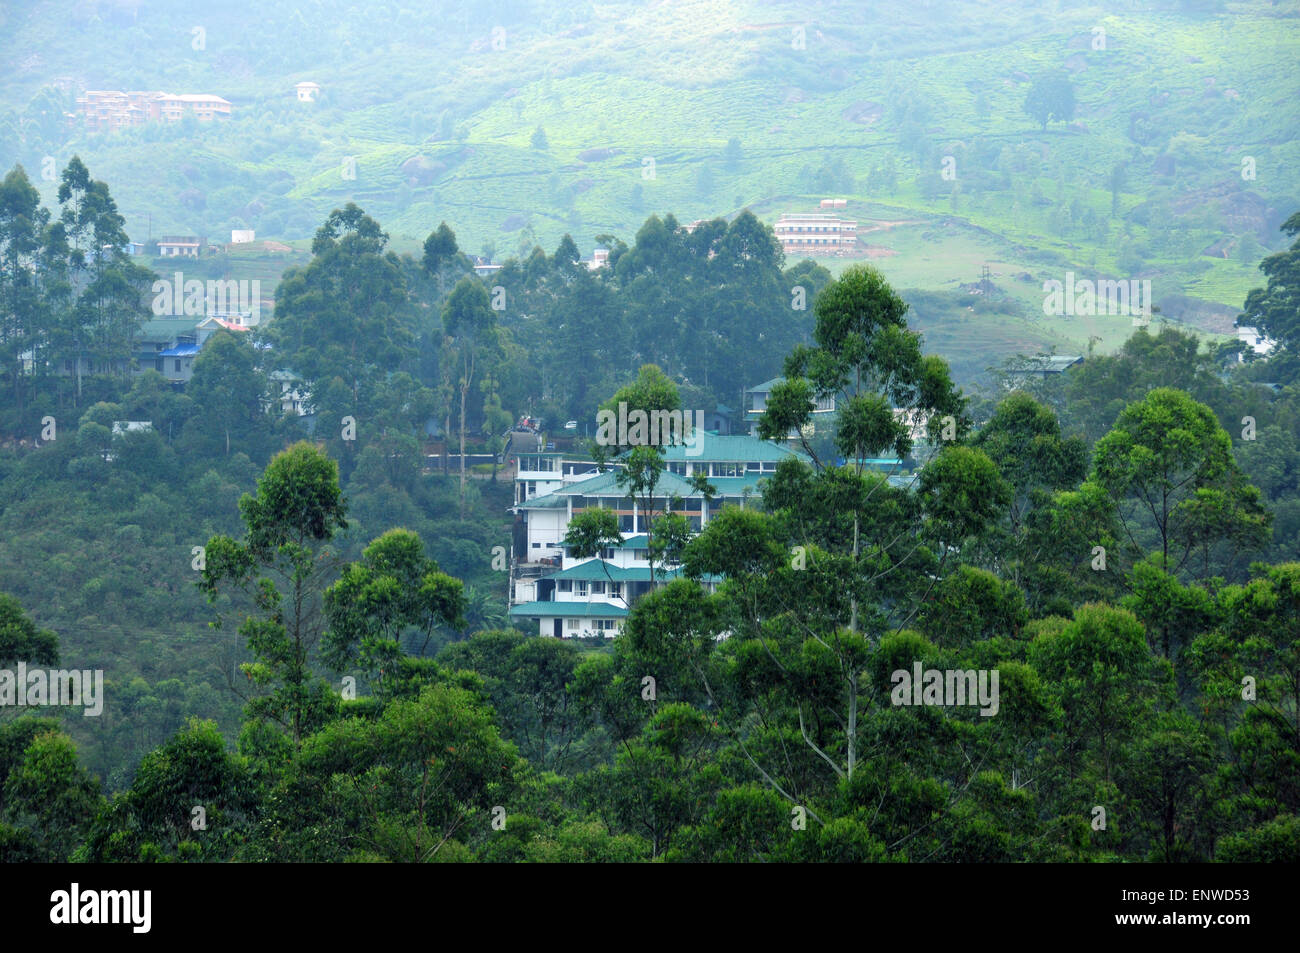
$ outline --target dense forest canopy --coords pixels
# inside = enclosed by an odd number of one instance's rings
[[[580,265],[567,238],[552,256],[537,250],[481,280],[444,224],[431,231],[422,260],[391,252],[380,223],[350,204],[319,227],[310,263],[285,275],[273,320],[252,333],[217,332],[183,391],[109,360],[59,374],[64,354],[127,354],[140,312],[94,309],[105,287],[132,301],[152,275],[120,255],[84,256],[67,235],[115,227],[109,188],[71,162],[60,210],[45,210],[18,168],[4,179],[3,296],[18,317],[6,335],[3,573],[6,660],[105,668],[108,706],[94,725],[29,715],[4,721],[3,831],[7,859],[630,859],[1193,860],[1295,856],[1297,732],[1294,596],[1299,560],[1293,343],[1284,335],[1287,250],[1261,265],[1268,283],[1245,302],[1279,327],[1276,356],[1242,365],[1177,328],[1138,329],[1116,355],[1095,354],[1069,373],[1025,381],[1009,360],[996,389],[964,395],[908,323],[908,303],[866,264],[834,278],[809,262],[788,268],[769,228],[747,215],[688,228],[655,215],[596,272]],[[507,537],[501,484],[421,472],[430,421],[483,447],[515,408],[593,419],[598,406],[713,404],[754,379],[781,374],[760,429],[770,440],[805,432],[817,397],[840,400],[833,444],[778,464],[757,507],[723,508],[697,536],[659,517],[650,545],[681,572],[638,600],[620,637],[602,645],[542,638],[507,627],[492,549]],[[983,709],[916,705],[931,688],[897,681],[929,670],[997,673]],[[863,465],[885,451],[910,458],[915,434],[890,408],[951,420],[925,464],[900,483]],[[283,367],[313,396],[315,431],[269,396]],[[631,447],[620,480],[652,486],[664,466],[654,448]],[[594,515],[571,533],[578,552],[598,552],[610,533]],[[191,828],[183,801],[206,804],[207,830]],[[147,430],[114,428],[121,420],[152,420]],[[797,285],[813,307],[789,308]]]
[[[0,14],[0,51],[22,53],[0,81],[0,705],[0,861],[111,862],[1217,862],[1300,861],[1300,216],[1295,164],[1295,4],[1180,0],[1045,9],[926,0],[881,11],[847,3],[440,3],[434,12],[318,0],[257,11],[241,0],[190,14],[157,0],[56,3]],[[82,112],[88,90],[221,94],[230,118],[141,121],[97,131]],[[626,411],[702,422],[722,454],[696,465],[692,443],[601,432]],[[791,242],[776,217],[841,211],[858,219],[852,254]],[[562,626],[559,591],[600,617],[594,638]],[[1102,281],[1137,300],[1133,313],[1106,310]],[[199,299],[227,280],[242,303],[228,310]],[[544,549],[528,532],[553,517],[557,539]]]

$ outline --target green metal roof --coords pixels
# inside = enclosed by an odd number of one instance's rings
[[[697,438],[702,441],[702,446],[691,447],[676,445],[666,448],[665,457],[669,462],[725,462],[778,461],[792,456],[808,462],[808,458],[804,453],[783,447],[778,444],[747,435],[721,435],[706,433]]]
[[[203,318],[196,316],[175,318],[156,318],[143,323],[136,335],[137,340],[154,341],[171,340],[176,334],[186,334],[194,332]]]
[[[648,569],[642,570],[617,566],[599,559],[593,559],[542,578],[555,579],[598,581],[649,581]]]
[[[627,609],[607,603],[595,602],[544,601],[524,603],[510,608],[509,614],[514,617],[536,618],[543,617],[601,617],[624,618],[629,614]]]
[[[565,496],[582,496],[586,497],[603,496],[626,498],[631,496],[630,491],[617,485],[618,470],[609,470],[589,479],[569,484],[555,491],[554,495]],[[678,495],[685,497],[697,493],[689,481],[682,477],[666,470],[660,474],[654,493],[655,497]]]
[[[752,495],[759,495],[758,486],[759,479],[773,476],[771,472],[750,474],[743,477],[710,477],[709,482],[717,491],[714,497],[729,496],[742,496],[746,488],[750,489]]]
[[[720,436],[706,433],[703,451],[700,456],[687,456],[683,446],[668,447],[665,455],[666,461],[703,463],[714,462],[775,462],[792,457],[805,462],[811,462],[805,453],[745,435]],[[518,504],[516,509],[566,509],[568,499],[578,497],[608,497],[627,499],[631,494],[617,483],[618,470],[611,469],[590,478],[567,484],[549,493]],[[697,498],[701,496],[688,479],[666,469],[661,473],[654,493],[655,497]],[[721,492],[725,490],[732,495],[739,495],[746,486],[756,489],[759,478],[772,475],[771,471],[750,473],[742,477],[710,478],[708,482]]]
[[[568,497],[553,492],[523,502],[518,504],[516,508],[521,509],[566,509],[568,504]]]
[[[609,569],[609,577],[601,567],[602,560],[591,560],[566,570],[540,578],[549,579],[561,579],[593,581],[632,582],[651,582],[651,567],[619,567],[606,563]],[[662,581],[672,580],[681,576],[683,571],[681,567],[665,569],[656,564],[654,574],[655,578]],[[713,581],[721,581],[721,576],[708,575],[702,578]]]
[[[770,392],[776,385],[785,381],[786,377],[780,376],[769,380],[747,389],[748,393],[757,392]]]

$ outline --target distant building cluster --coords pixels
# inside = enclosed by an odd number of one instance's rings
[[[855,255],[859,250],[857,235],[857,221],[844,218],[834,213],[834,209],[844,208],[847,204],[845,199],[825,199],[820,202],[821,208],[833,210],[813,213],[784,213],[772,228],[786,255],[814,256],[818,257]]]
[[[176,95],[159,91],[141,91],[89,90],[77,99],[77,104],[86,129],[90,131],[111,131],[159,121],[177,122],[188,112],[201,121],[210,121],[231,116],[232,103],[222,97],[208,94],[190,94]]]

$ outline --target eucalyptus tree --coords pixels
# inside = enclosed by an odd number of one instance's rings
[[[258,482],[256,494],[245,494],[238,503],[246,534],[242,542],[225,535],[212,536],[204,547],[200,587],[214,604],[222,593],[234,590],[252,598],[237,631],[246,639],[254,659],[241,667],[250,684],[267,691],[246,700],[249,716],[281,725],[297,746],[313,730],[328,721],[337,706],[337,697],[312,667],[314,653],[327,624],[322,605],[327,579],[337,567],[328,545],[338,530],[347,529],[346,504],[339,487],[337,464],[312,445],[303,441],[274,456]],[[220,614],[213,627],[223,625]]]

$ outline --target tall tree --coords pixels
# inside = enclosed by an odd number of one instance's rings
[[[1157,388],[1123,410],[1111,431],[1095,447],[1092,479],[1107,489],[1120,504],[1120,515],[1128,540],[1138,552],[1144,552],[1141,517],[1154,536],[1164,571],[1177,574],[1186,564],[1195,546],[1223,541],[1236,550],[1259,547],[1267,543],[1271,518],[1260,503],[1258,490],[1248,484],[1232,456],[1230,440],[1210,409],[1184,392],[1170,388]]]
[[[256,495],[244,494],[239,505],[246,532],[243,543],[224,535],[212,536],[204,550],[205,563],[199,586],[214,604],[225,584],[251,596],[252,607],[238,627],[255,659],[241,667],[251,683],[270,691],[247,702],[252,717],[276,722],[287,730],[295,745],[326,720],[338,702],[326,682],[312,672],[312,654],[325,626],[321,608],[325,580],[335,564],[327,546],[337,530],[347,528],[346,505],[338,484],[338,465],[309,443],[297,443],[273,458],[258,482]],[[221,615],[213,625],[221,627]]]
[[[810,447],[806,436],[817,401],[834,399],[836,410],[835,444],[856,476],[861,476],[867,459],[888,451],[903,459],[913,446],[913,421],[950,415],[953,434],[960,437],[969,427],[962,398],[951,382],[947,365],[937,356],[922,356],[920,335],[908,329],[905,317],[908,306],[874,267],[859,264],[848,269],[816,297],[815,347],[798,346],[786,360],[786,380],[775,385],[758,428],[761,438],[783,440],[793,432],[820,469],[824,466]],[[861,548],[861,510],[854,508],[851,558],[856,564]],[[849,629],[857,631],[856,600]]]
[[[324,659],[335,671],[344,672],[353,664],[376,682],[380,698],[389,698],[403,673],[401,662],[405,657],[400,640],[406,631],[414,629],[422,656],[436,626],[462,627],[466,601],[460,581],[439,571],[437,563],[425,554],[423,542],[416,533],[402,529],[392,529],[368,544],[359,561],[346,565],[339,579],[325,591],[325,610],[329,628],[324,638]]]
[[[243,437],[263,418],[262,399],[267,390],[267,383],[258,366],[257,354],[246,332],[238,333],[223,329],[209,339],[194,364],[193,375],[187,387],[198,410],[197,418],[206,427],[223,435],[225,454],[230,456],[232,428]]]
[[[1253,326],[1275,341],[1289,357],[1292,365],[1296,362],[1295,354],[1300,348],[1300,212],[1295,212],[1281,226],[1281,231],[1287,236],[1296,240],[1288,248],[1268,256],[1258,266],[1267,278],[1266,287],[1254,289],[1247,295],[1243,312],[1237,319],[1238,325]]]
[[[465,450],[467,399],[474,385],[476,371],[486,365],[490,367],[500,348],[494,312],[489,305],[488,294],[480,281],[466,277],[455,286],[443,310],[442,316],[450,354],[455,363],[458,379],[456,385],[459,397],[460,483],[460,514],[463,519],[465,511]]]
[[[62,327],[66,353],[75,363],[76,384],[75,399],[80,402],[85,365],[125,375],[131,359],[131,345],[142,321],[148,316],[145,292],[154,274],[132,262],[124,249],[128,241],[123,221],[105,183],[91,179],[88,169],[75,155],[62,173],[58,194],[62,234],[66,237],[74,301]]]
[[[412,359],[413,321],[405,276],[400,259],[387,247],[388,235],[353,202],[332,212],[317,231],[312,244],[313,260],[304,268],[289,269],[277,289],[276,314],[265,333],[278,369],[294,370],[307,384],[320,417],[330,419],[331,427],[344,414],[361,415],[373,410],[374,391],[388,374]]]
[[[469,260],[460,252],[454,232],[444,220],[426,239],[423,246],[422,266],[426,272],[436,278],[440,297],[444,293],[445,281],[448,271],[469,271]]]
[[[1023,110],[1041,124],[1045,132],[1049,121],[1067,122],[1073,118],[1075,109],[1075,99],[1073,87],[1067,75],[1061,72],[1048,71],[1039,75],[1031,85],[1023,105]]]
[[[40,197],[21,166],[15,166],[0,184],[0,345],[3,374],[9,376],[16,410],[22,411],[26,376],[24,357],[30,352],[34,357],[45,327],[36,263],[49,219],[49,212],[40,204]]]

